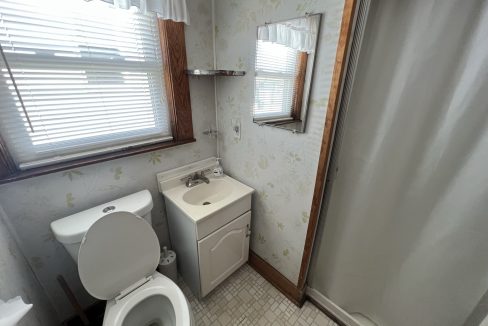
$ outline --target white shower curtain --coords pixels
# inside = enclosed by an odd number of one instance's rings
[[[359,312],[383,326],[445,326],[478,325],[488,310],[488,305],[482,302],[483,295],[488,291],[488,1],[478,0],[377,0],[373,0],[369,15],[350,103],[345,120],[337,169],[326,210],[324,228],[319,237],[309,285],[349,312]]]

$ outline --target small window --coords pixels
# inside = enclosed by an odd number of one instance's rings
[[[154,143],[172,139],[170,122],[163,75],[163,67],[157,17],[128,10],[119,10],[101,1],[81,1],[51,0],[47,1],[17,0],[0,1],[0,41],[20,95],[19,99],[5,63],[1,59],[0,92],[0,126],[1,134],[13,159],[21,170],[118,150],[132,146]],[[33,128],[29,127],[28,118]]]
[[[253,115],[255,120],[262,120],[291,118],[292,114],[297,74],[298,60],[300,52],[284,45],[258,40],[257,44],[255,74],[255,90]]]

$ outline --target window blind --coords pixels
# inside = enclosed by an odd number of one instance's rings
[[[255,120],[288,118],[291,117],[291,112],[292,108],[297,65],[298,51],[289,47],[279,44],[258,40],[257,45],[255,71],[255,91],[253,113]]]
[[[162,58],[156,17],[127,10],[119,10],[102,1],[66,0],[1,0],[0,5],[0,41],[34,130],[30,129],[4,62],[1,63],[0,90],[0,131],[15,161],[23,169],[119,149],[129,146],[171,139],[171,134],[162,68]]]

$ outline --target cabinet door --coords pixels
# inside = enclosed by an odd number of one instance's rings
[[[251,213],[247,212],[231,222],[212,233],[198,242],[201,288],[201,297],[206,295],[219,284],[248,260],[249,249],[250,225]]]

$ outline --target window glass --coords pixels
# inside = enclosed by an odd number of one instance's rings
[[[26,110],[24,111],[5,63],[0,59],[0,131],[14,159],[22,170],[52,163],[120,149],[125,147],[171,139],[171,131],[163,75],[161,50],[156,16],[129,10],[114,9],[110,4],[100,1],[68,0],[1,0],[0,5],[0,41]],[[33,131],[29,126],[25,112],[33,125]]]

